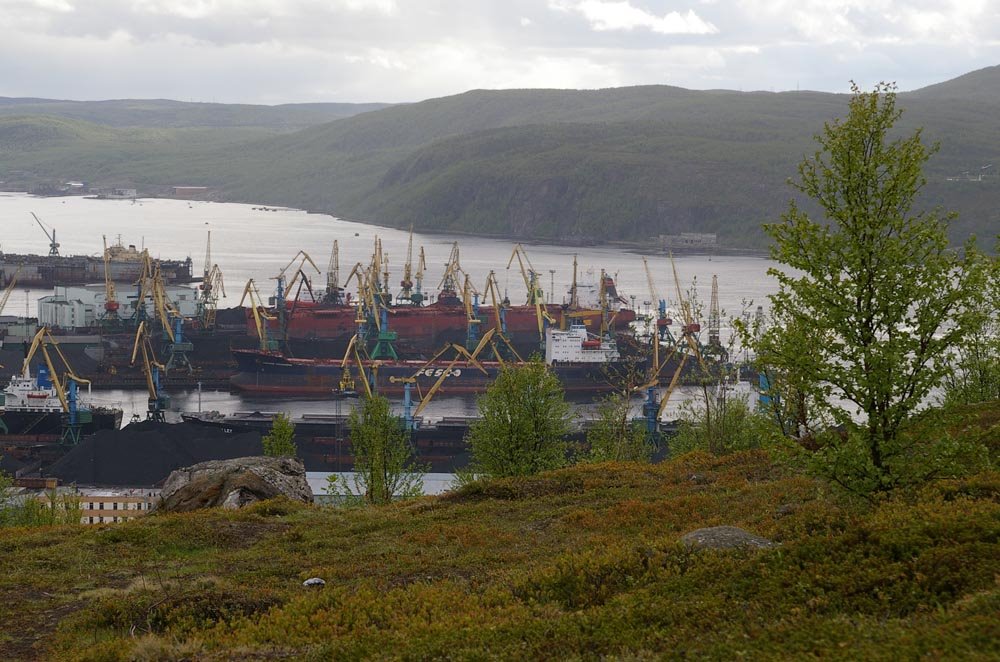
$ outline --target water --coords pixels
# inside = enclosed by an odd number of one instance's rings
[[[56,232],[62,255],[102,254],[102,234],[112,243],[120,236],[123,243],[149,248],[153,256],[172,259],[192,257],[197,275],[204,267],[207,232],[211,231],[212,259],[223,271],[227,292],[219,306],[237,306],[248,278],[254,278],[264,296],[274,286],[274,277],[303,249],[323,272],[313,280],[319,290],[324,286],[333,241],[338,239],[342,282],[356,262],[368,263],[376,234],[390,260],[392,285],[399,284],[409,233],[291,209],[264,212],[257,205],[159,199],[100,200],[71,197],[40,198],[21,193],[0,193],[0,247],[4,252],[47,254],[50,242],[31,216],[31,211]],[[602,268],[616,276],[619,294],[634,300],[640,312],[651,298],[641,254],[620,249],[532,244],[525,247],[534,269],[543,276],[542,285],[553,302],[565,301],[573,276],[573,256],[577,255],[579,283],[595,283]],[[675,258],[681,289],[686,292],[696,279],[699,298],[707,312],[712,275],[718,275],[720,304],[726,315],[739,315],[749,302],[766,304],[765,297],[777,287],[766,271],[774,262],[750,256],[686,255]],[[435,293],[454,240],[460,243],[462,265],[481,290],[489,270],[495,270],[500,287],[508,291],[512,302],[522,303],[527,296],[517,262],[507,269],[513,246],[510,241],[413,233],[414,263],[420,246],[425,248],[427,267],[423,289]],[[223,392],[202,392],[202,408],[226,412],[252,410],[329,413],[335,405],[329,402],[291,401],[257,401]],[[669,260],[660,254],[647,257],[658,296],[674,301],[676,289]],[[126,421],[133,412],[145,415],[145,392],[95,392],[92,399],[103,404],[120,404],[126,411]],[[426,413],[431,417],[475,414],[474,398],[443,398],[432,402]],[[51,292],[14,290],[4,313],[35,315],[37,299]],[[173,410],[196,411],[198,392],[171,393]],[[676,402],[684,400],[683,390]]]

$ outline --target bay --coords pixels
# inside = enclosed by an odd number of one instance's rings
[[[258,205],[165,199],[101,200],[78,197],[37,197],[22,193],[0,193],[0,250],[10,253],[48,254],[49,241],[32,216],[32,212],[55,231],[61,255],[102,254],[102,234],[111,243],[118,241],[149,249],[153,256],[168,259],[192,258],[196,275],[204,269],[207,237],[211,230],[211,260],[223,270],[227,292],[219,306],[238,305],[246,280],[253,278],[265,297],[274,288],[274,277],[303,249],[322,272],[310,271],[318,288],[324,287],[333,240],[339,241],[341,281],[356,262],[368,263],[377,236],[390,262],[390,283],[398,286],[407,250],[409,232],[285,208],[266,208]],[[542,275],[542,285],[553,302],[566,301],[572,280],[574,255],[578,263],[578,281],[595,284],[602,268],[616,277],[619,292],[642,312],[652,299],[640,253],[615,247],[583,247],[549,244],[531,244],[524,247],[535,270]],[[767,271],[774,263],[761,257],[701,254],[674,257],[682,292],[694,286],[707,314],[712,277],[717,275],[723,319],[766,302],[766,296],[777,287]],[[527,294],[516,260],[508,267],[514,243],[506,240],[414,232],[413,239],[414,262],[421,245],[425,250],[427,266],[423,289],[435,294],[454,241],[459,242],[462,265],[481,289],[490,270],[495,271],[500,286],[515,304],[526,300]],[[333,403],[302,401],[259,401],[223,392],[202,392],[202,408],[222,411],[281,410],[297,413],[332,411]],[[652,240],[647,258],[657,296],[676,301],[676,287],[669,258],[656,253]],[[94,401],[124,406],[127,420],[132,413],[145,413],[145,392],[94,392]],[[428,416],[473,415],[476,402],[471,398],[442,398],[431,403]],[[14,290],[4,313],[35,315],[37,299],[49,291]],[[172,410],[196,410],[197,392],[172,393]]]

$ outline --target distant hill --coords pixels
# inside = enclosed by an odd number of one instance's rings
[[[219,199],[289,205],[383,224],[524,238],[557,238],[584,242],[611,239],[644,240],[654,235],[687,231],[715,232],[729,246],[760,247],[765,242],[760,223],[778,219],[794,192],[786,183],[801,159],[815,149],[813,137],[825,123],[846,113],[848,95],[807,92],[692,91],[666,85],[596,90],[477,90],[454,96],[377,109],[287,133],[255,126],[114,128],[22,117],[0,123],[0,174],[105,181],[151,191],[178,181],[211,186]],[[960,212],[952,237],[959,241],[974,232],[988,239],[1000,224],[1000,180],[989,166],[1000,161],[1000,68],[991,68],[899,96],[905,111],[901,132],[924,126],[924,138],[941,146],[928,165],[924,204]]]
[[[0,97],[0,116],[46,115],[79,120],[114,127],[177,128],[203,127],[246,128],[251,127],[285,132],[292,131],[385,107],[389,104],[373,103],[360,104],[330,103],[286,104],[277,106],[184,102],[158,99],[141,100],[80,101]]]

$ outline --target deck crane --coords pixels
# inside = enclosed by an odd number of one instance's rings
[[[666,300],[660,297],[654,282],[648,262],[645,256],[642,259],[644,266],[648,286],[651,299],[651,303],[657,305],[656,330],[657,334],[661,340],[667,339],[670,334],[669,327],[673,322],[667,315],[667,309]]]
[[[49,240],[50,241],[49,256],[59,256],[59,248],[60,244],[56,241],[56,232],[54,228],[50,229],[46,227],[39,217],[34,212],[30,212],[39,226],[43,231]]]
[[[115,325],[119,322],[118,312],[120,305],[117,299],[115,287],[111,274],[110,265],[110,257],[106,241],[106,236],[102,234],[103,248],[104,246],[103,258],[105,285],[105,293],[104,314],[103,318],[106,324]]]
[[[64,413],[64,417],[62,443],[75,444],[79,442],[83,425],[90,422],[90,411],[79,408],[78,393],[78,386],[86,384],[89,388],[91,382],[76,375],[65,356],[50,333],[48,327],[43,326],[36,333],[26,354],[22,368],[22,376],[30,379],[30,365],[37,351],[41,350],[52,383]],[[48,350],[50,346],[55,351],[65,369],[61,378]]]
[[[404,263],[403,274],[400,284],[401,289],[396,298],[397,303],[408,302],[412,303],[413,288],[414,284],[412,276],[412,258],[413,236],[413,227],[411,224],[408,240],[406,258]]]
[[[343,291],[339,284],[339,250],[338,241],[334,239],[327,274],[327,283],[326,292],[324,296],[323,302],[332,305],[340,305],[344,304]]]
[[[147,420],[164,422],[169,399],[162,391],[160,381],[161,370],[167,369],[157,360],[146,321],[139,323],[136,333],[131,357],[130,366],[134,366],[140,351],[142,356],[143,364],[143,373],[146,379],[148,397]]]
[[[245,300],[249,299],[250,308],[259,340],[259,346],[262,351],[272,351],[276,349],[276,343],[270,340],[267,323],[276,318],[267,313],[259,292],[254,280],[252,278],[248,280],[239,304],[242,308]]]

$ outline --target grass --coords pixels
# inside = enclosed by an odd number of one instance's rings
[[[215,510],[151,517],[119,525],[14,530],[0,539],[0,658],[143,659],[511,658],[802,657],[995,659],[1000,653],[1000,473],[987,472],[961,480],[942,481],[871,504],[851,499],[757,451],[723,457],[693,453],[659,465],[623,464],[581,465],[528,479],[475,483],[450,494],[374,508],[331,510],[272,500],[238,512]],[[781,543],[763,551],[691,552],[677,541],[688,530],[723,524],[738,526]],[[985,408],[979,430],[996,450],[1000,429]],[[302,581],[317,575],[328,582],[323,589],[304,589]]]

